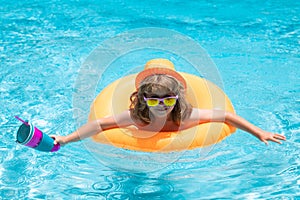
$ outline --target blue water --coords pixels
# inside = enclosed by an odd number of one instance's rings
[[[0,0],[0,64],[1,68],[0,101],[1,110],[0,117],[0,199],[277,199],[300,199],[299,119],[300,103],[300,56],[299,48],[300,40],[300,3],[296,1],[263,1],[253,0],[238,2],[232,0],[220,1],[148,1],[69,1],[65,0],[39,1],[10,1]],[[19,124],[12,116],[17,115],[30,120],[45,133],[65,135],[74,130],[86,121],[90,102],[103,87],[113,80],[136,70],[149,59],[155,57],[167,57],[180,67],[180,71],[196,73],[216,82],[226,93],[232,101],[238,114],[264,129],[285,134],[288,140],[281,145],[273,144],[265,145],[249,134],[239,131],[214,147],[180,153],[156,154],[129,151],[101,145],[101,152],[92,152],[93,143],[89,140],[68,145],[56,153],[43,153],[15,144],[15,135]],[[149,30],[150,26],[154,30],[161,30],[175,32],[199,44],[205,51],[202,55],[209,56],[214,63],[206,69],[216,68],[217,72],[212,74],[191,66],[187,59],[196,55],[194,49],[189,49],[173,38],[163,44],[154,40],[154,47],[165,45],[165,48],[146,48],[129,50],[124,53],[121,44],[137,41],[142,45],[144,38],[126,38],[122,36],[119,42],[114,41],[121,34],[138,30]],[[111,41],[116,42],[107,50],[121,53],[108,63],[105,67],[85,65],[95,50]],[[165,51],[171,46],[186,53],[184,56],[175,52]],[[90,74],[90,79],[82,80],[83,75]],[[100,69],[101,77],[97,74]]]

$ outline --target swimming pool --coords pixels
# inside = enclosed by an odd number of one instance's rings
[[[299,66],[299,21],[300,3],[296,1],[253,1],[236,2],[231,0],[221,1],[188,2],[180,1],[161,1],[153,2],[131,0],[127,1],[69,1],[65,0],[13,2],[0,0],[1,14],[1,34],[0,41],[1,79],[0,92],[1,96],[0,169],[0,189],[1,199],[171,199],[268,199],[275,198],[296,199],[300,197],[299,120],[300,103]],[[124,75],[123,66],[138,66],[154,56],[167,56],[177,63],[185,63],[181,56],[167,52],[150,49],[143,49],[125,54],[117,59],[104,71],[105,75],[97,84],[91,96],[80,96],[76,82],[80,76],[82,67],[93,50],[105,42],[127,31],[150,27],[161,28],[177,32],[195,41],[205,49],[216,65],[221,79],[220,85],[231,99],[238,114],[264,129],[285,134],[289,140],[282,145],[271,144],[267,147],[248,134],[238,131],[213,149],[189,151],[179,156],[175,153],[166,155],[153,155],[123,150],[118,150],[105,146],[101,158],[88,150],[85,142],[68,145],[58,152],[53,154],[38,152],[15,143],[15,134],[19,123],[12,117],[17,114],[30,120],[43,131],[50,134],[66,134],[86,121],[87,115],[78,114],[75,98],[78,93],[83,105],[88,104],[91,98],[113,79]],[[124,166],[124,155],[131,157],[127,164],[132,168]],[[120,69],[111,73],[110,69],[120,64]],[[188,72],[193,69],[182,67]]]

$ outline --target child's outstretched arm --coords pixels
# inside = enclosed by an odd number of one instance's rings
[[[66,136],[50,136],[53,137],[55,139],[54,144],[60,143],[58,144],[64,145],[71,142],[75,142],[92,136],[96,134],[101,132],[103,130],[101,126],[101,120],[97,120],[89,122],[88,122],[72,133]]]
[[[198,118],[200,123],[213,122],[224,122],[235,127],[250,133],[256,137],[267,145],[269,140],[270,141],[275,142],[281,144],[281,140],[286,140],[285,136],[280,134],[268,132],[263,130],[241,117],[233,113],[228,112],[220,110],[202,110],[198,109],[194,112],[193,110],[193,116],[191,117],[195,117]]]
[[[121,127],[129,126],[133,123],[130,116],[129,111],[126,111],[114,117],[112,116],[104,118],[89,122],[85,124],[72,133],[66,136],[60,136],[54,135],[50,136],[55,139],[54,144],[60,143],[58,144],[64,145],[68,143],[73,142],[79,141],[97,134],[105,130]]]
[[[225,123],[227,123],[250,133],[256,137],[267,145],[268,145],[268,141],[276,142],[277,143],[281,144],[281,141],[279,140],[286,140],[286,137],[283,135],[275,133],[268,132],[263,130],[256,126],[252,124],[243,118],[233,113],[226,112],[225,115]]]

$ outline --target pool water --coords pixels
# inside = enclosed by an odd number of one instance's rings
[[[150,1],[78,1],[74,0],[28,1],[8,1],[0,0],[1,33],[0,38],[0,63],[1,67],[0,80],[1,109],[0,118],[0,199],[296,199],[300,198],[300,160],[299,156],[300,136],[300,94],[300,54],[299,50],[300,38],[300,3],[296,1],[263,1],[254,0],[238,2],[232,0],[220,1]],[[87,120],[89,104],[101,89],[114,80],[131,72],[136,72],[144,62],[155,57],[167,57],[180,67],[180,71],[196,73],[215,82],[224,90],[231,100],[237,113],[256,125],[269,131],[283,133],[288,139],[281,145],[273,143],[266,146],[251,135],[239,130],[214,147],[194,150],[180,153],[154,154],[124,150],[98,144],[101,151],[93,152],[94,144],[89,140],[68,145],[56,153],[47,153],[39,152],[15,143],[19,122],[14,119],[14,114],[29,120],[46,133],[66,135],[76,129]],[[183,44],[171,39],[165,44],[157,42],[154,47],[165,45],[165,48],[136,48],[122,53],[120,44],[126,44],[135,41],[143,42],[142,38],[126,38],[118,36],[136,30],[162,30],[174,33],[193,41],[203,48],[202,55],[209,56],[211,66],[217,70],[216,81],[213,76],[192,66],[187,59],[196,55],[194,49],[185,49]],[[85,65],[95,50],[117,38],[123,39],[110,47],[120,55],[113,58],[106,67]],[[171,51],[165,51],[171,46],[186,53],[184,56]],[[90,79],[81,80],[83,74],[90,74]]]

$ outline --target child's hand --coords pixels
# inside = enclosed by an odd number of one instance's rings
[[[274,133],[263,131],[261,135],[258,136],[259,139],[267,145],[268,145],[268,141],[276,142],[277,143],[282,144],[280,140],[284,140],[285,142],[286,138],[285,136],[280,134]]]
[[[54,140],[54,145],[58,144],[58,143],[62,146],[64,146],[66,143],[65,139],[66,137],[65,136],[51,135],[50,138],[51,136]]]

